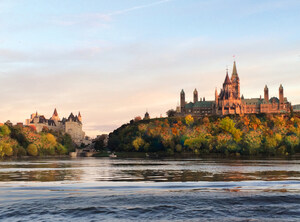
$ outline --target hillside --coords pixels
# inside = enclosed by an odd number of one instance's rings
[[[64,155],[73,150],[74,148],[71,138],[68,134],[63,134],[46,130],[40,133],[37,133],[34,127],[29,127],[6,125],[2,125],[0,128],[0,159],[2,158],[14,156],[16,157],[27,156],[43,156],[60,155]]]
[[[184,118],[164,118],[148,120],[143,120],[129,123],[122,126],[109,135],[109,141],[108,146],[112,151],[125,152],[165,152],[171,155],[175,153],[183,153],[206,154],[214,153],[244,155],[290,155],[300,151],[300,116],[295,114],[290,116],[286,116],[272,114],[268,115],[246,115],[242,116],[236,115],[232,116],[220,117],[215,116],[199,118],[195,119],[190,115]]]

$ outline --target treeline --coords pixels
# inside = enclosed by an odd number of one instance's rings
[[[59,132],[54,132],[50,131],[45,127],[41,133],[37,133],[34,126],[29,127],[6,125],[0,126],[0,159],[2,158],[14,156],[16,157],[27,156],[43,156],[60,155],[64,155],[74,150],[75,148],[71,138],[69,134],[63,134]]]
[[[238,155],[290,155],[300,151],[300,117],[298,114],[286,115],[273,114],[267,115],[256,115],[255,114],[241,116],[237,115],[222,117],[213,116],[200,118],[193,118],[190,114],[184,118],[163,118],[150,120],[134,121],[119,128],[109,135],[108,147],[113,151],[126,152],[165,152],[171,155],[175,153],[184,153],[205,154],[216,153]]]

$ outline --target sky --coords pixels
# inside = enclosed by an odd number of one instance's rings
[[[241,83],[241,92],[245,98],[256,98],[262,95],[265,84],[269,86],[270,96],[278,96],[279,85],[283,83],[285,96],[294,104],[300,104],[300,12],[300,0],[50,0],[0,0],[0,121],[24,122],[31,114],[37,111],[49,118],[56,107],[60,117],[67,117],[72,112],[76,115],[80,110],[83,120],[83,128],[87,135],[94,136],[103,133],[108,133],[137,116],[143,116],[147,110],[151,117],[165,116],[166,111],[177,106],[181,89],[185,89],[187,101],[191,101],[193,89],[197,88],[200,96],[210,100],[214,99],[215,88],[221,88],[224,81],[227,67],[231,70],[235,58]]]

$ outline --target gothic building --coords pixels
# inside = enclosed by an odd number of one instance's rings
[[[285,113],[290,112],[291,106],[286,97],[284,97],[284,90],[282,85],[280,85],[279,90],[279,98],[275,97],[269,98],[269,91],[267,86],[265,86],[264,91],[264,98],[257,98],[245,99],[243,95],[241,97],[240,88],[240,81],[239,76],[237,71],[236,62],[234,61],[231,77],[230,78],[227,69],[226,75],[223,86],[219,92],[215,90],[215,101],[206,101],[204,96],[199,102],[198,95],[198,91],[195,89],[193,93],[193,102],[186,103],[185,92],[182,90],[180,94],[180,107],[177,108],[177,116],[183,116],[189,114],[194,116],[213,115],[243,114],[257,113]]]
[[[55,109],[51,118],[47,119],[44,115],[39,115],[36,111],[36,113],[31,114],[30,119],[26,119],[25,124],[29,126],[31,125],[35,126],[37,132],[41,132],[44,128],[51,130],[57,131],[61,131],[67,133],[71,136],[73,141],[78,145],[80,145],[84,140],[85,134],[82,129],[82,118],[80,112],[76,115],[74,117],[73,113],[71,113],[68,118],[64,118],[60,119],[56,109]]]

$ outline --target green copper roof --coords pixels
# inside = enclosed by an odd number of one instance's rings
[[[277,97],[273,97],[271,98],[270,98],[269,102],[272,103],[273,101],[274,99],[275,101],[275,103],[279,103],[279,99]]]
[[[192,109],[194,105],[195,104],[191,102],[185,105],[186,110],[187,109]]]
[[[214,102],[210,101],[199,101],[195,103],[194,106],[196,108],[208,108],[212,107],[212,106]]]
[[[212,101],[199,101],[195,103],[195,104],[191,102],[185,105],[186,110],[187,109],[198,108],[211,108],[213,106],[214,102]]]
[[[294,111],[300,111],[300,104],[296,105],[294,105],[293,108]]]

